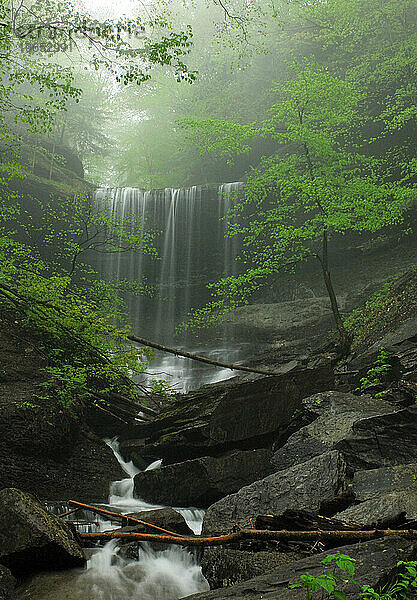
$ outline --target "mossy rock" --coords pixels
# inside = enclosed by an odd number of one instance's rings
[[[48,569],[62,569],[82,566],[86,563],[86,558],[82,549],[78,543],[72,530],[64,521],[55,516],[48,514],[41,506],[34,497],[14,488],[7,488],[0,491],[0,561],[17,576],[25,575],[30,572]]]

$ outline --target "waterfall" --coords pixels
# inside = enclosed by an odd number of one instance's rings
[[[56,600],[60,598],[70,600],[174,600],[209,589],[208,583],[203,575],[194,553],[178,546],[171,546],[164,550],[158,550],[149,543],[140,543],[139,560],[128,559],[119,555],[120,545],[117,540],[112,540],[99,549],[91,550],[87,565],[87,569],[83,571],[79,569],[67,572],[63,578],[57,573],[36,575],[29,585],[30,596],[23,596],[43,600]],[[120,454],[118,437],[103,440],[109,446],[128,477],[111,483],[109,501],[105,508],[125,514],[136,513],[163,507],[151,505],[133,496],[134,477],[139,471],[132,462],[126,462]],[[82,517],[88,519],[97,519],[96,524],[91,527],[81,526],[74,515],[67,515],[66,520],[76,523],[78,531],[107,531],[121,526],[117,521],[110,522],[89,511],[83,511]],[[205,510],[190,508],[175,508],[184,518],[195,534],[200,534]],[[48,503],[47,510],[55,514],[61,514],[68,511],[69,505],[62,503]],[[159,468],[162,461],[154,461],[146,470]]]
[[[89,561],[87,570],[76,580],[76,590],[91,593],[90,600],[128,600],[136,598],[147,600],[175,600],[200,591],[207,591],[209,587],[194,556],[182,548],[173,546],[165,550],[154,550],[150,544],[142,543],[138,561],[126,560],[118,555],[120,547],[115,539],[93,554]],[[109,507],[127,513],[131,512],[136,513],[162,507],[153,506],[133,497],[134,477],[139,471],[132,462],[126,462],[120,454],[118,438],[104,440],[113,451],[119,463],[128,476],[125,480],[113,482],[110,487]],[[201,533],[204,511],[196,509],[176,509],[184,518],[196,535]],[[146,470],[160,467],[162,461],[154,461]],[[73,600],[79,599],[77,595]]]
[[[235,344],[228,343],[221,331],[215,334],[221,338],[199,347],[198,342],[185,335],[180,338],[175,337],[176,326],[184,320],[192,307],[197,308],[206,304],[211,296],[206,287],[207,283],[238,272],[236,259],[240,250],[237,238],[226,236],[228,212],[236,201],[243,184],[237,182],[215,186],[194,186],[187,189],[143,190],[136,188],[102,188],[96,191],[95,202],[99,208],[108,207],[114,216],[123,221],[132,213],[144,221],[145,230],[157,232],[156,243],[159,259],[155,260],[140,253],[117,253],[101,256],[100,261],[95,262],[96,269],[107,279],[141,281],[145,279],[155,290],[153,297],[140,296],[127,298],[131,323],[136,334],[160,343],[199,352],[229,362],[239,360],[240,348]],[[152,376],[168,380],[179,391],[186,391],[194,386],[233,376],[232,371],[219,372],[183,359],[160,354],[151,371]]]
[[[202,591],[207,591],[209,587],[201,572],[201,568],[197,565],[193,556],[184,550],[175,546],[160,552],[153,551],[149,545],[144,544],[140,554],[140,561],[129,561],[118,556],[118,548],[115,541],[111,541],[101,550],[92,556],[87,571],[79,577],[75,587],[75,594],[71,596],[72,600],[84,599],[99,600],[175,600]]]

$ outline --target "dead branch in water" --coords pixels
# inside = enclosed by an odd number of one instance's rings
[[[184,351],[168,347],[133,335],[128,335],[128,339],[139,344],[179,356],[191,359],[197,361],[232,370],[244,371],[254,373],[266,375],[280,375],[285,373],[282,371],[271,371],[262,369],[258,369],[240,365],[222,362]]]
[[[155,525],[135,518],[130,516],[119,513],[113,512],[90,505],[71,500],[70,499],[69,503],[78,507],[77,511],[78,510],[82,509],[94,512],[100,514],[104,518],[110,520],[121,520],[123,525],[124,523],[127,527],[130,523],[134,525],[140,524],[150,528],[161,532],[167,534],[176,538],[182,538],[182,535],[165,529]]]

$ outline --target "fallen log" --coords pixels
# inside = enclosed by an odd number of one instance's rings
[[[212,365],[233,370],[243,371],[266,375],[277,375],[284,373],[281,371],[273,371],[262,369],[258,369],[236,364],[227,363],[207,358],[202,356],[172,348],[132,335],[126,337],[131,341],[138,343],[144,346],[149,347],[179,356]]]
[[[105,401],[110,402],[114,410],[114,404],[122,404],[125,408],[117,405],[117,410],[121,411],[130,416],[136,417],[138,410],[146,414],[149,418],[153,418],[157,416],[157,412],[150,408],[145,406],[118,393],[114,392],[110,392],[104,393],[95,391],[94,395],[101,399]]]
[[[167,530],[158,526],[135,518],[130,516],[119,513],[113,512],[90,505],[71,500],[70,499],[69,503],[78,507],[78,511],[80,509],[88,510],[99,514],[103,516],[103,518],[110,520],[120,520],[127,525],[131,522],[131,523],[136,524],[140,524],[150,528],[161,532],[173,537],[180,538],[184,537],[181,534]],[[147,534],[138,534],[141,535],[149,535]],[[132,535],[138,535],[136,534],[129,534]]]
[[[113,539],[118,539],[130,541],[155,542],[185,546],[217,546],[244,540],[262,540],[266,541],[293,540],[307,541],[311,540],[324,541],[339,541],[343,543],[355,541],[363,541],[386,536],[404,536],[417,538],[417,530],[387,530],[335,531],[290,531],[284,530],[278,531],[247,529],[239,529],[239,531],[216,537],[173,537],[154,534],[147,534],[111,531],[98,533],[79,533],[82,539],[94,541],[107,541]]]
[[[99,404],[95,403],[94,403],[91,405],[95,408],[104,412],[117,420],[118,420],[124,424],[129,425],[129,423],[117,415],[107,409],[106,409]],[[95,394],[92,395],[95,396]]]

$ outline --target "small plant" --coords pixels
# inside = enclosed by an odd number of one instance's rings
[[[359,344],[376,328],[379,330],[385,323],[391,319],[394,312],[398,309],[399,304],[394,285],[395,277],[392,280],[384,284],[382,288],[378,290],[366,301],[364,305],[353,310],[346,318],[344,324],[347,329],[353,337],[353,348]]]
[[[403,562],[405,561],[399,561],[396,566],[402,569],[397,575],[394,582],[384,588],[380,593],[376,592],[373,588],[367,585],[362,586],[362,591],[359,597],[363,600],[410,600],[416,597],[417,587],[417,561]]]
[[[361,585],[353,578],[356,560],[344,554],[332,554],[325,557],[321,562],[323,566],[322,571],[317,577],[306,573],[300,576],[300,583],[291,585],[288,588],[305,588],[305,600],[348,600],[347,595],[340,589],[341,585],[350,582],[358,587],[357,600],[410,600],[416,597],[417,587],[417,561],[404,562],[400,560],[397,564],[399,571],[392,583],[384,588],[380,592],[368,585]]]
[[[315,593],[321,591],[321,598],[333,598],[339,600],[347,600],[347,596],[339,588],[340,584],[350,581],[358,585],[356,581],[352,578],[355,570],[355,559],[343,554],[327,555],[321,562],[323,566],[322,572],[319,576],[314,576],[307,573],[300,576],[300,584],[289,585],[289,589],[303,587],[305,590],[305,600],[313,600]],[[333,567],[329,573],[328,569],[329,567]],[[343,573],[341,574],[337,571],[338,568]]]
[[[373,385],[378,385],[387,381],[387,378],[391,370],[391,366],[388,360],[388,354],[384,348],[381,348],[380,352],[377,357],[371,368],[367,372],[366,376],[360,379],[360,386],[359,390],[362,391]]]
[[[39,408],[39,405],[32,403],[28,401],[23,401],[23,402],[16,404],[16,407],[23,410],[34,409]]]

